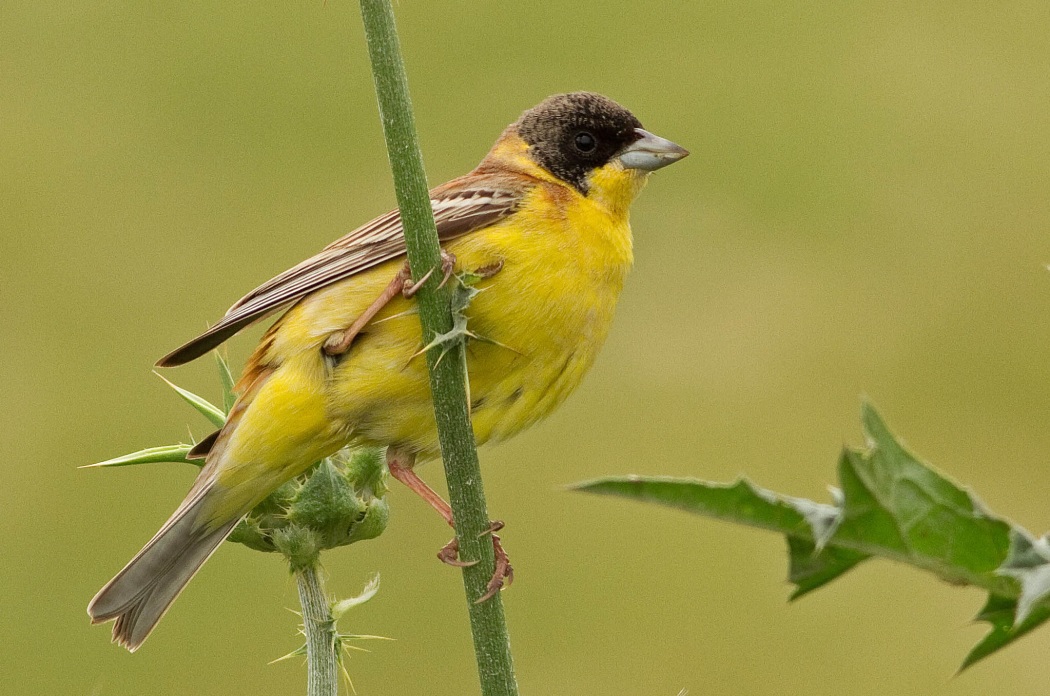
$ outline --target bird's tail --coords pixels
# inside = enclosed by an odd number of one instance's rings
[[[320,431],[327,422],[323,401],[316,396],[323,392],[312,385],[303,390],[309,398],[287,398],[292,393],[285,382],[278,382],[276,388],[282,399],[264,399],[264,409],[253,424],[251,405],[274,373],[274,369],[249,366],[242,381],[241,393],[219,433],[202,441],[191,452],[190,457],[205,457],[206,461],[184,501],[159,531],[143,548],[89,603],[88,612],[93,624],[115,620],[113,640],[133,652],[142,644],[181,591],[247,512],[285,481],[330,452],[320,450],[304,454],[298,449],[300,441],[313,435],[314,430],[298,437],[269,438],[262,455],[257,449],[244,453],[232,446],[233,434],[243,423],[254,434],[276,422],[281,423],[303,418],[303,413],[312,413],[315,419],[308,423]],[[222,478],[232,466],[238,476]],[[286,374],[287,379],[296,380],[299,372]],[[255,444],[259,439],[253,435],[245,440]]]
[[[198,519],[202,506],[214,486],[207,486],[182,504],[162,528],[124,568],[96,594],[87,608],[93,624],[114,620],[113,641],[134,652],[144,641],[185,586],[238,523],[239,517],[215,527]]]

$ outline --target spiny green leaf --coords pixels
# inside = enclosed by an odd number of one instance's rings
[[[467,329],[468,318],[465,312],[470,303],[480,290],[467,283],[462,276],[453,276],[454,287],[452,293],[451,305],[453,321],[453,326],[448,332],[436,334],[432,340],[414,355],[420,355],[440,346],[442,350],[438,362],[460,341],[464,341],[468,338],[476,338],[476,336]]]
[[[810,540],[789,536],[787,540],[789,551],[789,581],[797,586],[790,599],[795,600],[835,579],[871,556],[867,554],[837,546],[826,546],[818,552],[816,545]]]
[[[182,444],[176,444],[149,448],[100,462],[79,467],[80,468],[97,468],[127,466],[148,463],[173,462],[180,463],[188,463],[199,467],[203,464],[203,460],[195,460],[187,459],[186,455],[192,449],[192,445]]]
[[[985,605],[975,619],[991,623],[991,631],[970,651],[960,668],[960,672],[1029,632],[1050,618],[1050,606],[1044,601],[1034,605],[1025,619],[1019,622],[1015,620],[1018,610],[1017,599],[992,594]]]
[[[480,275],[466,271],[453,277],[455,284],[452,294],[451,305],[453,320],[453,326],[448,332],[437,334],[432,341],[414,355],[420,355],[431,349],[439,346],[443,348],[441,356],[442,359],[457,341],[467,339],[498,346],[516,353],[521,354],[519,350],[467,329],[468,319],[466,311],[475,297],[485,289],[476,288],[475,284],[487,276]]]
[[[629,477],[608,478],[579,484],[575,489],[657,503],[707,516],[780,532],[788,539],[791,581],[796,587],[793,600],[835,579],[873,555],[906,563],[930,572],[951,583],[981,587],[989,592],[989,600],[977,619],[991,623],[992,631],[973,649],[963,664],[963,669],[1004,646],[1050,618],[1050,543],[988,512],[973,495],[917,459],[892,434],[872,406],[865,404],[861,415],[868,447],[844,449],[838,468],[841,489],[832,489],[833,505],[779,495],[742,480],[729,485],[685,479]]]
[[[1017,599],[1016,621],[1023,624],[1039,604],[1045,600],[1050,592],[1050,545],[1045,538],[1033,539],[1020,530],[1015,530],[1011,537],[1011,545],[1009,555],[997,572],[1002,575],[1016,579],[1021,584],[1021,596]]]
[[[745,478],[730,484],[709,483],[694,479],[678,479],[667,477],[650,477],[628,476],[606,478],[576,484],[573,489],[587,492],[618,496],[658,503],[715,518],[779,532],[812,540],[815,532],[806,517],[814,518],[820,510],[830,515],[835,512],[832,506],[778,496],[770,491],[757,487]],[[804,503],[804,512],[794,505],[795,500]]]
[[[201,397],[176,385],[158,373],[154,373],[176,392],[182,398],[204,416],[216,427],[220,428],[225,424],[226,414],[220,409]]]
[[[1009,545],[1010,524],[989,514],[973,495],[916,459],[894,438],[871,406],[864,404],[863,420],[870,447],[866,450],[847,449],[840,460],[839,473],[844,499],[843,518],[837,531],[838,536],[877,545],[887,555],[939,574],[948,581],[984,585],[979,576],[986,577],[1005,561]],[[1005,588],[1005,584],[996,582],[989,589]]]
[[[220,379],[222,386],[224,410],[228,414],[233,407],[237,396],[234,392],[235,381],[226,358],[218,351],[214,353],[220,375]]]

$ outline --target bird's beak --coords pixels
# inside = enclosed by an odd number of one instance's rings
[[[687,156],[690,152],[675,143],[640,128],[636,128],[635,132],[640,138],[628,146],[622,151],[618,158],[625,168],[636,169],[646,171],[653,171],[671,164]]]

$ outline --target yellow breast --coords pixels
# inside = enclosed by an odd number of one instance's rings
[[[501,271],[478,284],[479,292],[467,310],[468,328],[480,338],[468,342],[468,373],[474,428],[479,443],[509,437],[552,412],[578,384],[596,356],[609,331],[615,305],[632,260],[630,231],[626,217],[562,188],[536,187],[513,216],[494,226],[459,238],[447,246],[461,270],[474,270],[502,263]],[[438,452],[426,364],[418,352],[422,341],[413,302],[399,299],[391,303],[362,333],[345,359],[336,368],[329,389],[329,410],[352,439],[380,445],[397,444],[417,451],[424,459]],[[309,303],[316,305],[307,324],[326,327],[318,336],[348,323],[337,307],[360,304],[361,287],[333,288]],[[364,295],[373,298],[397,269],[397,263],[377,270],[380,281]],[[569,195],[573,200],[554,200]]]
[[[507,438],[549,414],[575,389],[593,362],[608,333],[616,303],[632,260],[630,231],[625,217],[615,217],[591,200],[578,196],[569,204],[551,199],[551,189],[536,189],[536,201],[529,201],[523,211],[506,223],[481,234],[472,235],[449,247],[468,269],[487,260],[501,259],[503,267],[499,274],[486,281],[468,311],[468,327],[482,339],[468,342],[468,360],[474,429],[480,442]]]

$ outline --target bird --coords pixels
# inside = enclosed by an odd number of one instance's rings
[[[205,462],[184,500],[151,540],[91,601],[87,610],[93,624],[114,621],[113,641],[133,652],[141,646],[177,596],[245,514],[285,482],[349,444],[384,447],[389,473],[422,497],[452,525],[450,506],[414,472],[414,465],[440,456],[426,363],[419,356],[423,345],[411,280],[403,258],[406,252],[400,216],[397,209],[375,218],[242,297],[212,328],[157,361],[160,367],[178,366],[204,355],[249,325],[283,309],[247,362],[235,390],[237,396],[224,427],[195,446],[190,455]],[[507,439],[552,413],[581,382],[610,331],[614,310],[634,257],[628,209],[652,172],[689,155],[685,148],[645,130],[630,110],[593,91],[552,95],[508,125],[475,170],[429,191],[442,252],[443,283],[451,274],[474,273],[477,292],[465,311],[472,339],[466,344],[471,419],[478,445]],[[488,591],[498,591],[512,570],[493,533],[498,566]],[[456,547],[451,541],[438,556],[456,565]]]

